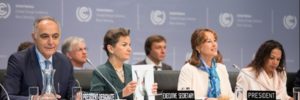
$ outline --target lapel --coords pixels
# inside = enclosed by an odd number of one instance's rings
[[[52,57],[53,61],[52,62],[53,69],[55,69],[54,78],[54,85],[53,83],[54,87],[58,86],[60,78],[61,75],[62,77],[61,73],[63,73],[59,71],[63,71],[61,69],[62,66],[60,65],[62,65],[60,60],[57,58],[56,53],[54,53]]]
[[[279,75],[276,70],[275,72],[274,70],[273,74],[273,78],[272,81],[271,79],[272,83],[269,82],[269,79],[267,79],[268,77],[267,73],[264,71],[263,70],[259,76],[259,80],[257,81],[260,81],[264,86],[265,87],[270,90],[273,90],[279,93],[279,90],[280,92],[282,88],[281,87],[283,83],[282,82],[280,79],[281,78],[277,75]],[[273,84],[274,85],[269,85],[269,84]],[[275,87],[272,87],[273,86]]]
[[[123,89],[124,85],[121,81],[117,75],[117,74],[112,65],[108,60],[106,64],[106,65],[108,68],[109,76],[111,77],[111,81],[110,82],[118,89]]]
[[[277,71],[274,71],[273,76],[274,80],[273,78],[274,83],[273,81],[275,87],[274,88],[276,91],[277,93],[281,88],[280,87],[282,83],[282,82],[279,77]]]
[[[38,59],[37,55],[35,51],[35,46],[34,46],[28,50],[31,50],[29,51],[30,53],[30,62],[28,62],[28,63],[32,70],[34,74],[33,75],[35,76],[31,76],[36,78],[32,80],[35,82],[33,83],[38,84],[36,85],[41,88],[38,89],[41,91],[43,86],[42,79],[42,74],[40,65]]]
[[[125,79],[124,83],[126,84],[130,82],[131,80],[132,82],[132,76],[131,72],[132,74],[131,66],[129,66],[127,67],[124,63],[123,69],[124,67],[124,75],[125,73],[124,77],[125,75]]]
[[[259,75],[257,79],[257,80],[261,86],[267,90],[275,90],[269,85],[268,81],[267,77],[268,77],[265,72],[266,71],[262,70]]]

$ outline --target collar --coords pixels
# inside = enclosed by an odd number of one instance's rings
[[[198,68],[201,70],[208,72],[209,72],[209,70],[216,68],[216,62],[214,58],[213,57],[211,64],[212,62],[211,66],[208,66],[204,60],[199,56],[201,64],[200,64]]]
[[[208,66],[206,63],[203,59],[200,59],[204,67],[210,68],[212,66]]]
[[[36,46],[35,48],[35,52],[36,52],[39,63],[44,63],[44,62],[46,59],[40,52],[37,48]],[[49,60],[52,64],[52,56],[48,59],[46,60]]]
[[[147,55],[145,59],[146,64],[151,64],[157,66],[158,66],[162,67],[162,62],[160,61],[158,65],[156,65]]]
[[[86,68],[84,66],[80,67],[76,66],[73,66],[73,69],[76,70],[82,70]]]

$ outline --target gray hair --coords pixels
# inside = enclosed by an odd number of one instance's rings
[[[75,36],[71,36],[71,37],[66,38],[62,45],[62,53],[66,55],[66,53],[72,50],[74,46],[79,44],[80,43],[85,43],[85,42],[84,38],[79,37]]]
[[[58,26],[60,28],[60,25],[58,21],[54,18],[50,16],[43,16],[38,18],[34,21],[33,26],[33,31],[35,34],[38,30],[38,25],[41,21],[48,20],[55,22]],[[60,31],[60,29],[58,30]]]

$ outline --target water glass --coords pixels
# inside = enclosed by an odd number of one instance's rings
[[[299,99],[300,95],[300,87],[293,87],[293,96],[294,100],[299,100],[300,98]]]
[[[30,86],[28,89],[29,93],[28,91],[29,95],[28,95],[31,100],[33,96],[38,96],[39,94],[39,87],[37,86]]]
[[[82,100],[82,92],[81,87],[72,87],[72,100]]]
[[[243,88],[242,88],[238,86],[236,86],[235,89],[235,100],[243,100]]]

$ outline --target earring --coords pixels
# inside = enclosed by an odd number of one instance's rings
[[[200,54],[200,50],[196,49],[197,53]]]

